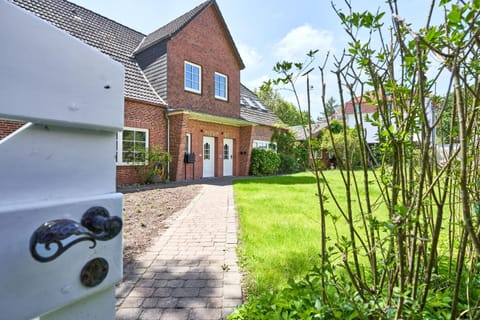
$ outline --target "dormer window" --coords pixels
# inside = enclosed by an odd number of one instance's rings
[[[201,92],[201,67],[198,65],[185,61],[185,90],[200,94]]]
[[[215,80],[214,78],[215,86],[215,98],[223,100],[228,100],[228,80],[227,76],[220,73],[215,72]]]

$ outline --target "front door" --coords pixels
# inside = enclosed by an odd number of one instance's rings
[[[204,178],[209,177],[214,177],[215,161],[215,138],[211,137],[208,137],[204,136],[203,139],[203,176]]]
[[[223,154],[224,163],[223,164],[223,176],[232,176],[233,174],[233,140],[231,139],[224,139]]]

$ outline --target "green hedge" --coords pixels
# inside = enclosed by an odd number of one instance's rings
[[[279,155],[275,152],[271,150],[268,150],[257,148],[252,149],[250,168],[250,174],[256,176],[269,175],[277,173],[280,167],[281,161]]]

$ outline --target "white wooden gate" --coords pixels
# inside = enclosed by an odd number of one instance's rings
[[[26,121],[26,126],[0,142],[0,318],[5,319],[115,319],[114,285],[122,279],[122,238],[121,233],[122,195],[115,193],[115,133],[123,127],[123,67],[98,51],[28,13],[5,0],[0,0],[0,102],[0,117]]]

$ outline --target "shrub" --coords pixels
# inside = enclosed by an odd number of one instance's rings
[[[141,152],[145,155],[142,157],[146,160],[144,165],[136,166],[135,169],[140,179],[140,184],[146,184],[166,181],[168,177],[167,176],[167,164],[171,161],[171,157],[169,153],[162,151],[161,146],[156,146]]]
[[[280,159],[280,163],[279,172],[282,173],[292,173],[300,171],[299,169],[299,165],[296,159],[293,155],[281,154],[279,154]]]
[[[252,150],[250,168],[250,174],[256,176],[268,175],[277,173],[279,169],[281,161],[279,155],[275,152],[271,150],[267,150],[258,148],[253,148]]]

